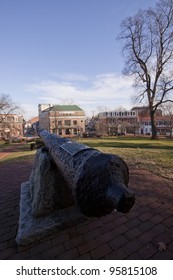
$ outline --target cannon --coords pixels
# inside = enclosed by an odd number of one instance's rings
[[[78,142],[75,142],[67,138],[63,138],[57,135],[51,134],[45,130],[39,131],[39,135],[43,141],[59,171],[72,193],[75,202],[80,209],[81,212],[88,217],[94,216],[96,217],[100,217],[110,213],[114,210],[125,213],[131,209],[135,202],[135,195],[133,191],[128,188],[129,176],[128,168],[125,162],[117,155],[107,154]]]

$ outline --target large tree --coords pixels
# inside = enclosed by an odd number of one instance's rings
[[[7,122],[7,117],[11,114],[19,113],[20,112],[21,114],[21,108],[12,101],[11,97],[7,94],[0,94],[0,122],[1,130],[2,128],[5,132],[5,127],[8,127],[9,130],[11,130],[13,124],[10,124],[8,120]]]
[[[11,98],[8,94],[0,94],[0,114],[2,114],[2,119],[3,119],[10,114],[17,112],[20,109],[19,106],[14,103]]]
[[[159,106],[167,102],[173,102],[173,26],[173,0],[159,0],[154,8],[149,8],[146,10],[140,10],[137,14],[132,17],[129,17],[122,21],[121,26],[121,32],[118,37],[122,42],[122,49],[125,60],[125,64],[123,73],[126,75],[130,75],[134,76],[136,91],[135,99],[139,103],[143,102],[148,105],[151,119],[152,137],[153,139],[157,137],[157,129],[155,123],[155,113]]]

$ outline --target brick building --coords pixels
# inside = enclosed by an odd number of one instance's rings
[[[24,123],[23,117],[19,115],[15,114],[7,114],[9,115],[0,114],[0,138],[3,139],[9,139],[15,137],[23,137]]]
[[[151,122],[149,114],[149,110],[148,107],[134,107],[130,110],[123,110],[104,112],[98,114],[98,117],[96,122],[97,132],[103,134],[113,135],[130,133],[147,135],[151,135]],[[164,135],[173,136],[173,116],[163,115],[162,110],[158,109],[155,115],[155,121],[158,135]]]
[[[160,135],[172,136],[173,134],[173,118],[172,116],[168,116],[156,115],[155,120],[156,125],[157,129],[157,134]],[[149,116],[143,116],[139,118],[140,122],[140,130],[139,132],[140,134],[149,135],[151,134],[151,121]]]
[[[85,114],[83,110],[79,107],[76,105],[59,105],[43,104],[39,104],[38,108],[39,110],[39,129],[44,129],[52,133],[60,135],[63,137],[72,137],[76,135],[80,135],[81,136],[85,131]]]
[[[105,133],[109,135],[114,135],[128,133],[136,133],[139,127],[139,121],[138,112],[134,110],[118,110],[116,111],[102,112],[98,114],[97,129],[100,133]]]

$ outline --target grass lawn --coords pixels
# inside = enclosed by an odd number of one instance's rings
[[[155,174],[162,176],[169,179],[173,179],[173,139],[168,139],[150,140],[149,138],[141,137],[112,137],[110,138],[84,138],[80,139],[80,143],[82,143],[106,153],[110,153],[118,155],[123,159],[124,159],[128,166],[133,166],[136,168],[149,170]],[[9,161],[13,161],[17,163],[19,161],[27,161],[25,160],[33,161],[34,157],[35,151],[30,151],[30,143],[25,144],[7,144],[0,147],[0,151],[6,152],[10,153],[5,157],[0,160],[1,162],[8,163]]]
[[[0,153],[6,153],[8,154],[4,157],[0,158],[0,162],[2,162],[7,163],[12,161],[17,163],[19,161],[33,160],[35,152],[36,152],[35,150],[33,151],[30,150],[30,143],[19,143],[21,144],[15,143],[11,143],[13,144],[1,144],[0,147]]]

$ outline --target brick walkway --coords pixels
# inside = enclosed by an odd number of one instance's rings
[[[8,164],[0,164],[0,259],[96,259],[94,260],[103,259],[135,259],[139,260],[144,259],[173,259],[173,182],[159,177],[143,170],[130,168],[130,182],[129,187],[135,191],[136,195],[136,204],[128,214],[124,214],[116,212],[101,218],[92,218],[76,226],[55,234],[29,246],[25,247],[18,247],[15,242],[19,212],[20,186],[21,183],[28,180],[31,169],[32,162],[19,162],[16,164],[12,163]]]

